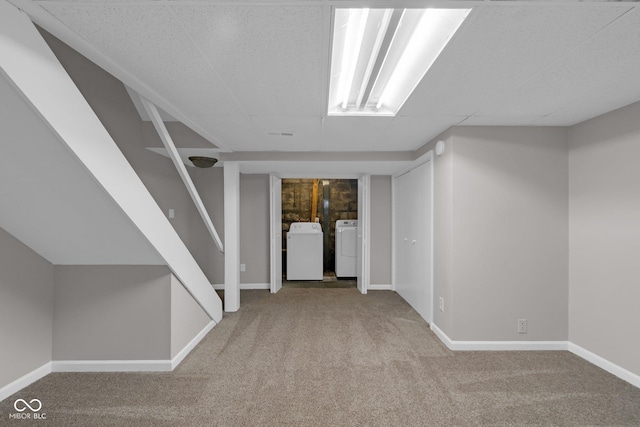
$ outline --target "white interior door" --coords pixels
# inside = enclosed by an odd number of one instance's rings
[[[270,253],[271,262],[270,287],[272,293],[278,292],[282,287],[282,195],[282,182],[281,178],[271,174],[270,179]]]
[[[433,317],[432,232],[432,161],[427,161],[404,174],[394,178],[394,240],[395,262],[394,270],[396,291],[427,321],[431,322]]]

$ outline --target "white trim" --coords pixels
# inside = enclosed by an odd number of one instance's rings
[[[433,150],[429,150],[401,169],[391,177],[392,181],[391,194],[391,212],[392,216],[391,220],[392,236],[391,234],[392,282],[392,290],[397,291],[397,272],[396,233],[396,225],[398,214],[398,210],[396,193],[398,185],[397,179],[419,167],[424,165],[429,164],[429,171],[428,173],[430,182],[429,187],[430,196],[428,211],[429,209],[430,258],[429,291],[431,302],[428,317],[424,319],[429,323],[433,322],[435,315],[435,273],[435,248],[434,244],[435,236],[435,193],[434,195],[435,187],[434,183],[435,175],[434,155]]]
[[[226,161],[223,166],[224,186],[224,243],[225,250],[224,265],[225,287],[224,310],[227,312],[236,312],[240,307],[240,235],[239,237],[240,218],[239,214],[240,210],[239,202],[240,196],[240,181],[239,164],[236,162],[230,162]]]
[[[269,179],[270,202],[269,211],[270,235],[270,293],[277,293],[282,287],[282,194],[282,179],[274,174],[270,174]]]
[[[430,296],[431,300],[430,323],[433,324],[435,317],[436,304],[435,301],[435,243],[434,245],[435,237],[435,186],[434,182],[435,178],[435,162],[434,151],[430,150],[427,154],[429,159],[430,167],[429,177],[430,183],[430,194],[429,209],[430,223],[429,225],[430,243]]]
[[[358,178],[358,237],[359,241],[358,252],[359,257],[358,261],[358,270],[357,285],[359,290],[362,294],[366,294],[370,284],[370,210],[371,206],[370,202],[371,194],[371,175],[367,174]]]
[[[594,353],[569,341],[568,346],[568,351],[599,367],[621,379],[626,381],[636,387],[640,388],[640,376]]]
[[[215,321],[211,321],[181,350],[175,355],[171,361],[171,370],[174,370],[184,359],[199,343],[216,325]]]
[[[368,286],[368,290],[393,290],[393,288],[392,284],[369,284]]]
[[[158,110],[155,105],[142,96],[136,93],[150,118],[164,146],[191,198],[194,204],[213,240],[221,253],[224,254],[224,248],[222,242],[202,200],[183,162],[171,136],[168,131]]]
[[[15,380],[0,389],[0,402],[22,389],[47,375],[52,372],[52,362],[48,362],[43,365]]]
[[[391,290],[396,291],[396,250],[395,246],[396,226],[396,196],[395,192],[396,184],[396,178],[393,174],[391,177]]]
[[[267,290],[271,289],[271,287],[270,283],[241,283],[239,286],[240,290],[261,290],[265,289]],[[225,289],[225,285],[223,284],[212,284],[213,288],[216,290],[223,290]]]
[[[188,291],[214,321],[220,321],[222,317],[222,303],[210,287],[207,278],[165,215],[113,139],[28,17],[8,2],[0,2],[1,31],[0,44],[0,68],[11,84],[47,125],[63,146],[68,149],[109,196],[140,232]],[[64,99],[64,109],[60,108],[60,99]]]
[[[170,372],[172,369],[172,360],[64,360],[62,361],[52,361],[52,372]]]
[[[555,351],[568,349],[568,341],[453,341],[440,329],[432,322],[431,329],[448,348],[453,351],[521,351],[525,350],[542,351]]]
[[[135,76],[111,58],[103,53],[92,44],[80,36],[40,6],[28,0],[9,0],[13,5],[24,12],[34,22],[96,64],[111,74],[126,85],[149,100],[183,124],[225,152],[231,151],[221,140],[196,123],[173,104],[141,80]]]
[[[429,151],[421,155],[414,160],[404,165],[393,174],[392,177],[397,178],[424,164],[428,162],[433,162],[434,158],[433,154],[433,150],[429,150]]]

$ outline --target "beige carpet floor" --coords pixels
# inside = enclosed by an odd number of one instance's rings
[[[640,426],[640,390],[567,352],[451,352],[444,347],[410,306],[395,293],[380,291],[364,296],[353,289],[316,289],[286,288],[274,296],[265,291],[242,291],[242,308],[236,313],[228,314],[173,373],[60,373],[49,375],[0,403],[0,424],[19,425],[90,426],[96,425],[167,426],[473,426],[552,426]],[[16,398],[42,400],[48,420],[39,422],[9,421],[6,416]]]

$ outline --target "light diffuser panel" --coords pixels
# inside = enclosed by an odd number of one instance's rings
[[[470,12],[470,9],[369,9],[363,8],[353,9],[335,8],[328,110],[328,115],[385,116],[395,116],[399,110],[440,54]]]

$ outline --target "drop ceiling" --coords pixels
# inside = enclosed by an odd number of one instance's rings
[[[640,100],[640,2],[468,1],[464,2],[386,1],[368,2],[378,7],[441,5],[473,8],[471,14],[396,117],[326,117],[332,8],[362,5],[351,1],[183,1],[177,0],[155,1],[45,1],[11,0],[35,21],[125,82],[130,88],[146,96],[173,117],[195,130],[223,151],[273,152],[412,151],[453,125],[540,125],[569,126]],[[271,135],[292,132],[293,136]]]

